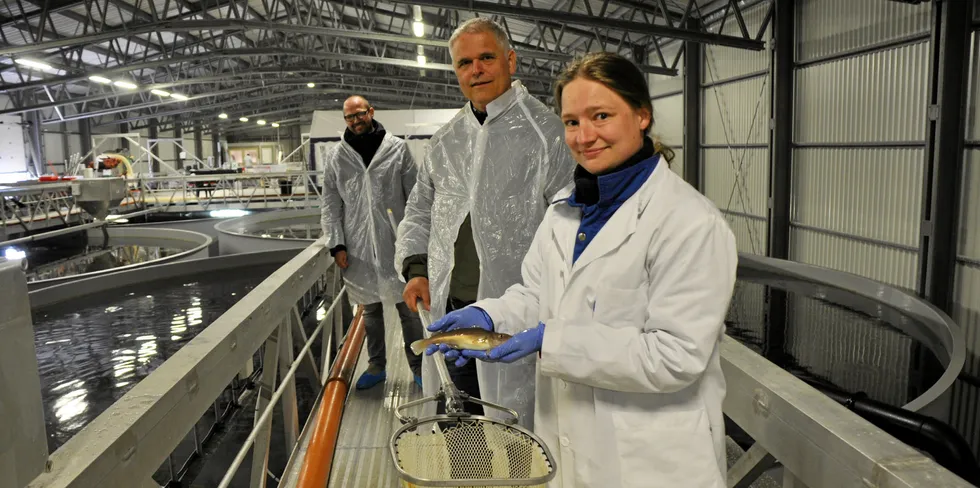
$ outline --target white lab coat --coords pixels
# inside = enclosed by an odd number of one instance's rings
[[[480,267],[479,298],[500,296],[510,286],[520,281],[522,261],[553,196],[571,181],[575,163],[564,141],[564,126],[553,110],[531,96],[519,81],[514,81],[511,88],[487,106],[488,117],[481,126],[468,104],[433,136],[398,232],[395,265],[400,271],[407,257],[427,254],[431,315],[434,321],[445,314],[454,259],[454,245],[462,222],[469,214]],[[516,410],[524,427],[533,427],[535,365],[531,357],[511,364],[477,363],[481,399]],[[432,356],[423,356],[423,394],[432,395],[438,391],[439,383]],[[483,409],[488,416],[503,416],[497,409]],[[428,413],[434,413],[434,404],[430,404]]]
[[[726,465],[722,405],[726,387],[720,364],[719,347],[736,277],[737,255],[735,239],[723,216],[711,202],[676,175],[661,161],[646,182],[625,202],[596,235],[573,266],[572,257],[581,211],[561,201],[551,206],[522,265],[523,283],[512,287],[500,298],[477,302],[494,320],[512,330],[546,323],[541,353],[537,360],[537,383],[535,429],[555,455],[559,472],[549,487],[658,488],[725,488]],[[570,196],[571,186],[560,195]]]
[[[396,222],[403,218],[405,206],[417,178],[417,167],[405,141],[386,132],[369,166],[365,167],[362,157],[344,140],[334,146],[317,145],[317,156],[323,164],[324,172],[321,211],[321,239],[327,250],[342,244],[347,247],[348,267],[342,272],[350,299],[355,304],[383,303],[394,304],[402,301],[403,284],[393,265],[395,233],[386,210],[391,209]]]

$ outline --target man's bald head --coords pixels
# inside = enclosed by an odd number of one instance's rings
[[[364,97],[357,95],[347,98],[343,105],[343,112],[346,123],[349,129],[355,134],[360,135],[370,131],[373,126],[373,121],[374,109]]]

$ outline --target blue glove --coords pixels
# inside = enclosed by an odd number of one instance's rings
[[[478,327],[488,331],[494,331],[494,325],[490,317],[482,308],[468,306],[461,309],[450,312],[427,327],[428,331],[435,333],[470,327]],[[444,353],[447,360],[455,360],[459,358],[459,351],[452,349],[448,346],[443,344],[439,345],[433,344],[426,348],[425,355],[432,355],[438,350]]]
[[[543,337],[545,326],[544,322],[539,325],[516,334],[499,346],[488,351],[463,350],[461,353],[462,357],[456,362],[457,366],[465,364],[468,359],[478,359],[491,362],[499,362],[510,363],[541,350],[543,342]]]

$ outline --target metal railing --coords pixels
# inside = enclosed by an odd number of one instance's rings
[[[300,209],[318,206],[320,194],[316,185],[317,171],[291,171],[279,173],[238,173],[230,174],[166,176],[138,179],[139,203],[145,207],[161,207],[166,211],[196,211],[223,208],[259,209],[276,208]]]
[[[164,461],[218,395],[264,345],[262,370],[256,385],[256,424],[221,484],[224,488],[252,450],[250,486],[266,486],[273,405],[280,400],[283,404],[287,449],[295,452],[301,443],[296,412],[295,373],[304,367],[322,386],[336,346],[344,333],[336,300],[341,295],[337,275],[332,276],[334,304],[311,337],[321,337],[322,357],[316,361],[311,351],[312,339],[303,335],[300,355],[293,357],[292,333],[304,334],[296,306],[334,265],[323,245],[314,244],[297,254],[52,455],[49,471],[36,478],[31,487],[141,486]],[[836,487],[851,486],[927,487],[971,487],[956,475],[730,337],[725,337],[721,346],[721,359],[727,385],[723,412],[756,442],[728,472],[728,487],[749,486],[759,475],[776,464],[783,466],[784,486]],[[873,298],[877,317],[897,312],[918,320],[905,323],[909,334],[946,351],[935,351],[953,376],[963,362],[962,333],[949,318],[915,298],[880,283],[821,268],[755,256],[742,256],[739,279],[750,280],[764,276],[770,283],[807,282],[825,296],[846,299],[846,294]],[[945,375],[934,388],[912,403],[924,409],[942,400]],[[314,453],[326,460],[333,452]],[[277,372],[285,379],[277,385],[274,380]]]
[[[253,374],[253,357],[264,346],[262,365],[254,393],[257,397],[257,425],[263,426],[254,432],[254,445],[252,486],[264,486],[269,445],[271,425],[261,417],[271,409],[276,390],[286,413],[287,449],[295,445],[298,426],[294,372],[301,367],[319,383],[343,333],[340,310],[335,306],[343,292],[339,282],[339,273],[332,273],[333,261],[322,245],[313,245],[303,250],[272,274],[50,456],[48,470],[36,478],[29,487],[48,487],[154,486],[151,476],[168,458],[234,378]],[[299,307],[310,295],[310,291],[329,279],[334,304],[317,328],[321,343],[321,359],[315,360],[309,346],[312,342],[303,328]],[[299,356],[293,357],[293,333],[306,345]],[[275,381],[278,372],[286,379],[278,389]]]

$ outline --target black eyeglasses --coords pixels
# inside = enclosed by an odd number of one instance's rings
[[[356,119],[357,118],[362,118],[366,116],[369,112],[369,110],[363,110],[365,111],[360,111],[352,114],[346,115],[344,115],[344,119],[347,121],[352,121]]]

